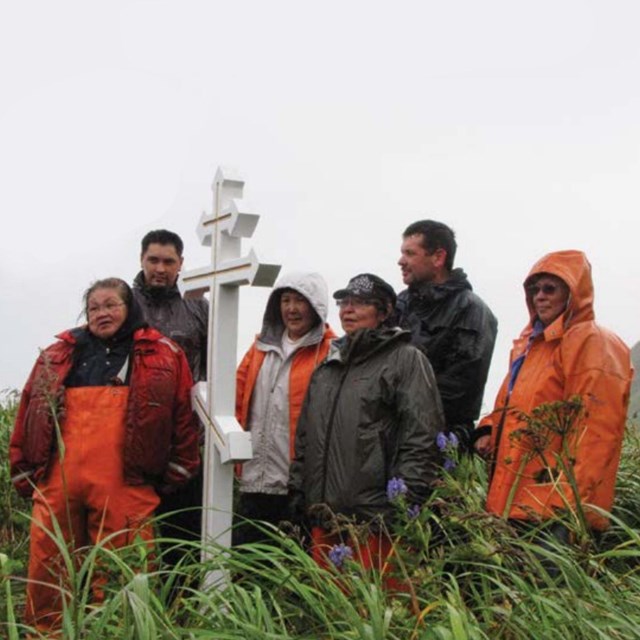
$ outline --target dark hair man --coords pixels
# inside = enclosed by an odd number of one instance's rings
[[[141,270],[133,281],[133,294],[143,311],[145,319],[151,326],[178,343],[185,353],[195,382],[206,379],[206,366],[208,315],[208,302],[203,299],[184,299],[178,290],[177,281],[183,262],[183,241],[176,233],[162,229],[151,231],[144,236],[141,245]],[[187,540],[199,540],[201,534],[202,476],[201,472],[183,488],[169,495],[163,496],[157,514],[165,514],[180,511],[160,520],[162,537]],[[183,555],[172,544],[170,550],[162,556],[168,564],[175,565]]]
[[[464,271],[453,266],[457,246],[453,230],[443,223],[431,220],[422,220],[409,225],[404,232],[400,258],[397,262],[401,268],[403,281],[408,288],[399,294],[396,307],[398,325],[412,332],[412,342],[425,352],[433,368],[443,405],[447,428],[458,436],[463,449],[469,450],[475,421],[479,414],[497,332],[497,320],[486,304],[474,293]]]
[[[134,294],[142,308],[147,322],[152,326],[179,344],[185,352],[195,382],[206,379],[206,362],[208,315],[208,303],[203,299],[183,299],[176,284],[183,262],[183,242],[177,234],[166,230],[155,230],[145,234],[141,244],[141,270],[134,280]]]

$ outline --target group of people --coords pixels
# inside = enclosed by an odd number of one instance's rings
[[[392,286],[373,273],[360,273],[334,294],[344,335],[338,339],[327,322],[329,298],[326,282],[319,273],[289,273],[278,280],[267,302],[261,330],[237,369],[236,418],[251,433],[254,457],[241,466],[233,544],[252,542],[264,537],[264,523],[303,522],[310,528],[312,556],[321,564],[338,538],[328,522],[335,516],[370,524],[371,537],[358,556],[369,566],[380,566],[391,550],[382,525],[394,512],[387,490],[390,481],[400,482],[409,504],[418,506],[428,499],[434,481],[443,474],[439,434],[459,443],[460,451],[484,455],[489,466],[488,511],[518,523],[555,522],[579,502],[589,527],[605,529],[612,504],[632,375],[629,350],[619,338],[595,323],[590,264],[581,251],[558,251],[539,259],[523,282],[529,321],[511,350],[508,372],[492,412],[477,424],[497,332],[497,320],[486,304],[475,294],[463,270],[454,266],[456,243],[454,232],[442,222],[422,219],[405,229],[398,262],[406,289],[397,296]],[[183,248],[178,235],[164,230],[149,232],[142,241],[141,270],[131,287],[115,277],[94,283],[85,294],[86,325],[64,333],[38,359],[23,393],[10,446],[12,477],[18,491],[34,499],[26,618],[43,628],[55,623],[60,610],[55,546],[47,532],[57,517],[66,539],[78,548],[112,534],[111,546],[122,546],[136,533],[149,540],[152,514],[165,512],[163,534],[198,539],[203,476],[199,470],[200,428],[189,403],[189,387],[206,376],[207,302],[182,298],[177,288]],[[527,416],[547,403],[580,402],[570,444],[564,434],[553,431],[542,444],[523,427]]]

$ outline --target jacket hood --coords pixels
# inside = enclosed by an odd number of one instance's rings
[[[321,327],[326,322],[328,314],[328,288],[325,280],[319,273],[311,272],[290,272],[280,277],[276,283],[267,303],[263,319],[263,324],[259,339],[268,342],[280,339],[284,329],[280,307],[280,300],[284,289],[292,289],[306,298],[320,319]]]
[[[547,254],[534,264],[523,284],[526,289],[532,278],[546,273],[553,275],[563,280],[569,288],[570,295],[566,310],[552,324],[560,323],[564,329],[576,323],[592,320],[596,317],[593,310],[594,292],[591,271],[591,266],[585,254],[577,250],[565,250]],[[536,317],[531,297],[527,294],[525,289],[526,301],[530,316],[531,325]]]

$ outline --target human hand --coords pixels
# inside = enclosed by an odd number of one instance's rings
[[[489,457],[491,450],[491,437],[489,433],[480,437],[475,441],[474,446],[475,451],[482,457],[485,458]]]

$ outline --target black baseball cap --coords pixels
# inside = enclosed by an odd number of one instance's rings
[[[366,299],[375,299],[395,306],[396,300],[396,295],[393,287],[381,278],[373,274],[363,273],[351,278],[345,288],[337,290],[332,296],[337,300],[351,296]]]

